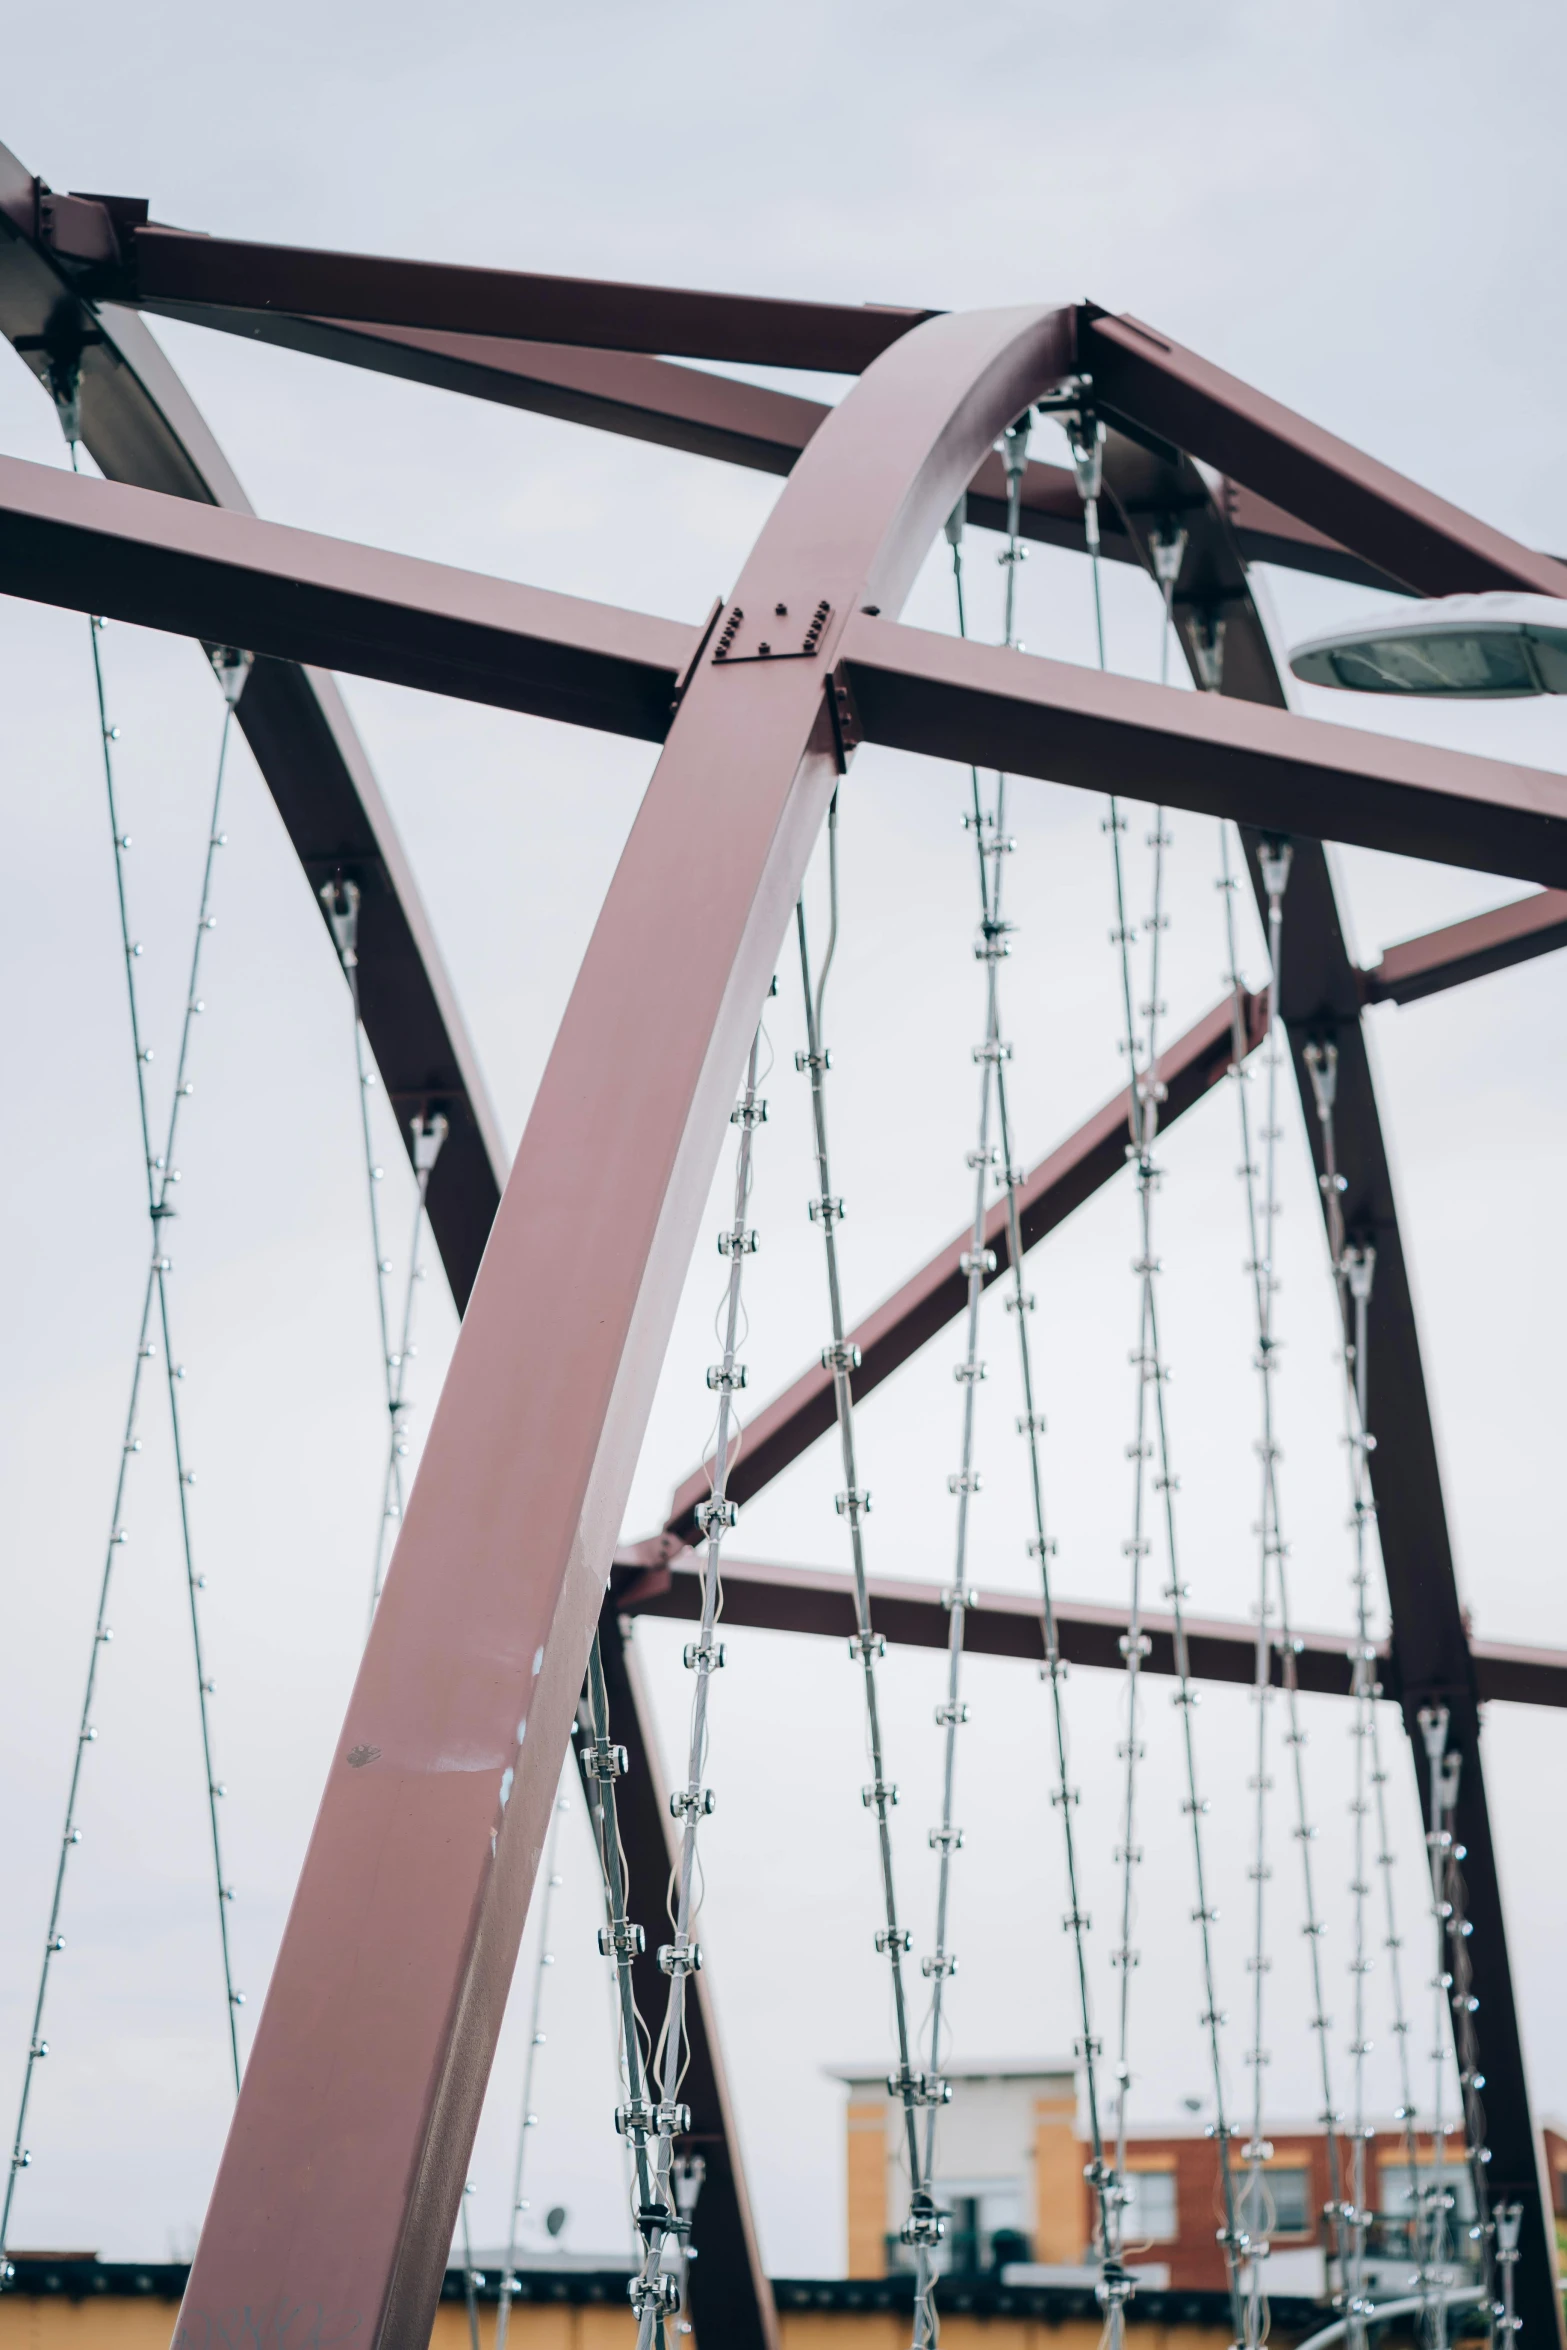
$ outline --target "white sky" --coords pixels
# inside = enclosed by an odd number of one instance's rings
[[[1457,7],[304,9],[219,24],[186,5],[135,20],[87,0],[70,38],[23,23],[0,135],[56,185],[147,193],[162,218],[240,235],[784,294],[954,305],[1087,294],[1133,310],[1425,482],[1536,544],[1567,548],[1559,452],[1559,14],[1503,0],[1478,31]],[[372,1288],[347,1013],[340,975],[263,786],[235,759],[180,1212],[176,1301],[240,1974],[254,2019],[362,1635],[381,1430]],[[9,1859],[0,1945],[0,2119],[20,2077],[145,1265],[131,1071],[84,625],[14,601],[0,610],[0,960],[12,1012],[9,1145],[0,1161],[10,1344],[0,1365],[0,1797]],[[124,2256],[188,2249],[228,2112],[187,1625],[155,1396],[121,1574],[13,2240]],[[1557,962],[1372,1020],[1455,1540],[1479,1634],[1567,1644],[1558,1503],[1563,972]],[[737,570],[777,489],[763,478],[177,328],[164,336],[261,512],[336,533],[694,619]],[[842,2265],[841,2090],[822,2075],[889,2045],[854,1682],[838,1649],[735,1635],[717,1699],[705,1931],[768,2259],[777,2274]],[[979,985],[962,778],[929,762],[866,753],[844,797],[846,932],[832,993],[837,1184],[852,1312],[880,1296],[965,1218]],[[349,681],[510,1137],[519,1134],[579,957],[651,764],[645,747]],[[1253,1576],[1253,1386],[1233,1100],[1225,1088],[1171,1136],[1159,1207],[1182,1529],[1195,1606],[1242,1614]],[[1060,2055],[1074,2038],[1041,1692],[1021,1671],[974,1664],[958,1881],[955,2055]],[[1118,1079],[1107,854],[1096,802],[1039,785],[1013,791],[1014,909],[1025,925],[1005,978],[1021,1145],[1036,1160]],[[1119,1185],[1033,1260],[1048,1469],[1064,1593],[1121,1590],[1134,1203]],[[173,1044],[221,705],[197,648],[119,627],[105,637],[137,930],[160,1075]],[[568,2208],[579,2249],[617,2241],[608,2021],[580,1806],[566,1825],[533,2140],[535,2209]],[[1328,1277],[1298,1111],[1286,1114],[1280,1327],[1295,1609],[1303,1622],[1349,1621]],[[1567,1731],[1493,1707],[1486,1742],[1521,2004],[1541,2110],[1567,2105],[1556,1951],[1567,1919],[1541,1789],[1556,1784]],[[944,1580],[956,1459],[955,1339],[911,1365],[864,1409],[872,1568]],[[823,1337],[786,963],[753,1216],[765,1239],[750,1296],[752,1395],[766,1397]],[[1149,1737],[1138,2109],[1150,2120],[1205,2090],[1168,1708],[1156,1690]],[[717,1258],[699,1255],[627,1520],[642,1533],[702,1445]],[[938,1660],[888,1665],[904,1903],[927,1945]],[[1248,1704],[1216,1695],[1201,1725],[1228,2005],[1241,2007]],[[1507,895],[1506,884],[1362,854],[1342,860],[1348,912],[1368,960],[1386,942]],[[996,1316],[980,1446],[977,1574],[1021,1587],[1025,1570],[1008,1328]],[[1218,993],[1214,827],[1175,818],[1168,990],[1172,1034]],[[1069,1688],[1102,2006],[1119,1693],[1081,1674]],[[743,1555],[843,1564],[824,1447],[745,1513]],[[1279,1861],[1271,2098],[1278,2117],[1309,2110],[1297,1905],[1287,1847]],[[1314,1707],[1311,1756],[1334,1983],[1343,1984],[1348,1721]],[[1377,717],[1550,767],[1567,763],[1555,705]],[[1087,659],[1083,566],[1036,550],[1023,578],[1023,634],[1033,649]],[[478,2240],[502,2232],[522,2038],[509,2025],[473,2167]],[[48,407],[19,363],[0,368],[0,448],[60,463]],[[1159,658],[1152,591],[1107,582],[1111,664],[1148,674]],[[1311,581],[1270,581],[1286,638],[1366,600]],[[432,1256],[416,1368],[422,1425],[452,1335]],[[677,1631],[642,1633],[668,1744],[682,1711]],[[978,627],[999,609],[989,541],[970,539]],[[389,1135],[387,1195],[400,1256],[412,1193]],[[950,626],[950,590],[934,562],[908,608]],[[1409,1780],[1395,1772],[1415,1921]]]

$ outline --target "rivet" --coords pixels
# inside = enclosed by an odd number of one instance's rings
[[[860,608],[866,616],[880,616],[881,606],[873,604],[868,604]]]
[[[787,612],[787,606],[782,602],[775,604],[775,616],[786,616]]]
[[[770,655],[771,649],[769,642],[763,641],[758,646],[758,655],[764,657]]]

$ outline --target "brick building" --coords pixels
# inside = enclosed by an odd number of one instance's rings
[[[953,2273],[1004,2272],[1017,2283],[1078,2279],[1089,2273],[1092,2209],[1075,2069],[1069,2062],[951,2065],[955,2099],[940,2115],[935,2192],[950,2218],[941,2261]],[[1216,2149],[1199,2118],[1133,2128],[1127,2154],[1126,2257],[1149,2290],[1221,2291],[1226,2275],[1218,2235],[1223,2208]],[[840,2068],[847,2089],[846,2160],[849,2275],[866,2278],[894,2273],[909,2261],[897,2234],[907,2196],[899,2106],[889,2095],[884,2074]],[[1328,2146],[1320,2126],[1274,2127],[1266,2167],[1269,2294],[1316,2299],[1327,2289],[1324,2208],[1334,2197]],[[1418,2136],[1414,2178],[1403,2133],[1388,2122],[1367,2145],[1371,2200],[1379,2216],[1369,2244],[1372,2290],[1402,2288],[1410,2274],[1409,2215],[1430,2172],[1431,2138]],[[1567,2218],[1567,2138],[1547,2129],[1544,2154],[1558,2212]],[[1451,2144],[1445,2166],[1461,2255],[1463,2223],[1473,2214],[1469,2180]]]

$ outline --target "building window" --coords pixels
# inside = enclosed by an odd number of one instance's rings
[[[1273,2229],[1280,2236],[1307,2236],[1314,2233],[1314,2215],[1311,2208],[1309,2171],[1304,2167],[1268,2168],[1265,2174],[1265,2182],[1274,2210]]]
[[[1022,2229],[1022,2192],[1017,2180],[934,2181],[932,2194],[946,2217],[946,2227],[933,2264],[938,2274],[975,2275],[1015,2262],[1026,2262],[1030,2255],[1029,2239]],[[914,2254],[899,2238],[888,2235],[888,2270],[913,2268]]]
[[[1124,2236],[1128,2244],[1174,2241],[1178,2233],[1178,2215],[1176,2177],[1173,2170],[1129,2171],[1125,2181],[1127,2196],[1123,2221]]]

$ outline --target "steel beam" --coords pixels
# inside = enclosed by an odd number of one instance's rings
[[[724,1626],[841,1639],[855,1630],[853,1578],[830,1571],[726,1559],[724,1563]],[[613,1614],[693,1621],[700,1616],[700,1559],[669,1535],[618,1551],[609,1600]],[[1567,1709],[1567,1651],[1476,1641],[1471,1646],[1481,1700]],[[1039,1602],[1029,1594],[983,1591],[978,1594],[965,1634],[966,1652],[1039,1664],[1044,1654]],[[951,1618],[935,1585],[878,1576],[869,1587],[876,1628],[891,1644],[946,1651]],[[1057,1600],[1054,1611],[1063,1658],[1084,1668],[1125,1673],[1121,1641],[1129,1626],[1125,1610]],[[1186,1618],[1193,1677],[1217,1684],[1250,1687],[1255,1677],[1256,1627],[1220,1619]],[[1351,1695],[1352,1663],[1344,1635],[1304,1632],[1298,1664],[1298,1686],[1312,1694]],[[1144,1669],[1166,1677],[1175,1675],[1173,1618],[1145,1614],[1140,1621],[1154,1643]],[[1400,1699],[1397,1654],[1385,1643],[1378,1655],[1378,1677],[1390,1703]],[[1273,1682],[1282,1686],[1282,1660],[1274,1653]]]
[[[863,1398],[964,1310],[969,1286],[958,1261],[971,1243],[965,1230],[848,1335],[862,1358],[854,1380],[856,1399]],[[1019,1220],[1025,1250],[1036,1246],[1124,1165],[1130,1114],[1130,1095],[1123,1090],[1025,1176],[1019,1192]],[[739,1504],[754,1496],[835,1423],[831,1376],[817,1364],[748,1421],[733,1445],[726,1491]],[[1166,1125],[1183,1115],[1221,1079],[1232,1063],[1233,1011],[1227,998],[1160,1056],[1159,1075],[1168,1090],[1161,1112]],[[710,1462],[687,1478],[674,1495],[665,1534],[685,1543],[695,1535],[695,1508],[712,1490]],[[1000,1200],[987,1212],[986,1241],[997,1261],[985,1285],[1003,1276],[1011,1264],[1006,1204]],[[1249,1043],[1259,1041],[1263,998],[1248,998],[1245,1015]]]
[[[1512,587],[1559,597],[1567,593],[1567,566],[1518,544],[1129,315],[1113,316],[1088,303],[1079,312],[1078,360],[1091,377],[1101,412],[1204,461],[1417,593],[1428,595]]]
[[[700,2154],[706,2170],[694,2211],[690,2304],[697,2338],[743,2350],[778,2350],[779,2332],[773,2293],[763,2265],[739,2150],[738,2130],[721,2054],[708,1971],[698,1971],[687,1983],[687,2061],[679,2096],[690,2109],[691,2128],[680,2140],[680,2152]],[[601,1649],[613,1736],[626,1750],[628,1768],[617,1784],[617,1819],[627,1859],[631,1918],[644,1926],[646,1947],[633,1965],[638,2010],[648,2020],[662,2014],[668,1985],[657,1964],[667,1888],[678,1861],[678,1836],[673,1827],[653,1714],[627,1622],[611,1596],[601,1614]],[[592,1810],[601,1800],[597,1783],[581,1773],[584,1800]]]
[[[857,615],[843,645],[845,675],[863,737],[887,746],[1043,778],[1098,793],[1112,774],[1122,795],[1316,837],[1325,837],[1552,883],[1567,882],[1567,776],[1505,765],[1298,717],[1285,711],[1193,694]]]
[[[703,630],[9,459],[0,459],[0,590],[185,634],[208,634],[261,651],[654,741],[668,733],[672,705],[699,664]],[[1567,778],[1185,692],[905,627],[858,611],[833,617],[835,654],[849,698],[844,735],[1099,791],[1109,771],[1127,794],[1256,823],[1558,883],[1567,881]]]
[[[1567,890],[1544,891],[1392,946],[1361,977],[1364,1001],[1408,1003],[1567,946]]]
[[[767,364],[855,375],[931,313],[901,307],[780,300],[267,245],[212,237],[150,223],[130,228],[120,242],[125,266],[102,269],[103,291],[161,314],[188,318],[204,307],[311,315],[419,329],[541,341],[737,364]]]
[[[1060,373],[1059,314],[1025,310],[929,321],[869,371],[810,444],[747,563],[735,597],[757,628],[782,604],[802,621],[825,606],[815,650],[792,659],[711,660],[696,667],[616,873],[550,1057],[459,1335],[283,1938],[183,2308],[185,2331],[204,2339],[243,2310],[264,2328],[283,2307],[387,2350],[425,2350],[486,2078],[615,1539],[687,1265],[728,1122],[734,1084],[838,770],[838,744],[823,697],[846,616],[864,602],[898,607],[939,524],[999,429]],[[584,1227],[595,1235],[586,1254],[567,1244]]]

